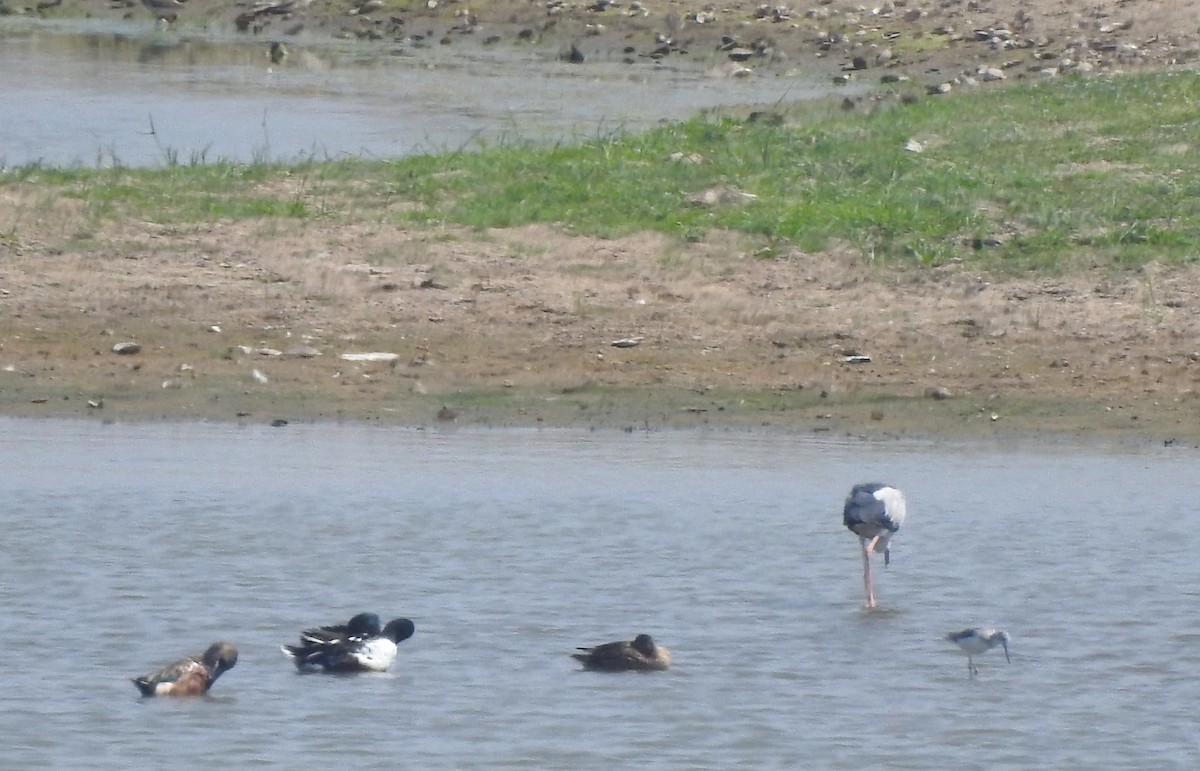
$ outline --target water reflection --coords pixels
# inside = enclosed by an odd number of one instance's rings
[[[338,46],[301,37],[288,42],[290,56],[272,62],[269,40],[155,30],[143,26],[38,24],[0,18],[0,163],[10,166],[39,162],[57,165],[157,165],[170,158],[184,162],[223,159],[242,161],[354,156],[389,157],[460,149],[482,141],[559,139],[649,127],[659,120],[683,118],[710,107],[813,97],[824,88],[800,76],[764,76],[740,79],[715,78],[698,69],[668,69],[646,62],[631,65],[599,59],[583,67],[561,63],[529,49],[443,50],[439,48]]]

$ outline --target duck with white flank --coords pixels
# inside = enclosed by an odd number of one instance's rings
[[[300,633],[301,644],[318,645],[332,645],[353,638],[359,639],[381,635],[382,627],[379,615],[369,612],[364,612],[354,616],[345,624],[323,626],[306,629]]]
[[[993,629],[971,628],[948,634],[945,639],[955,644],[967,655],[969,676],[974,676],[978,671],[973,662],[973,657],[984,653],[998,645],[1002,645],[1007,661],[1011,663],[1007,644],[1012,640],[1010,636],[1006,631]]]
[[[877,604],[874,592],[873,576],[870,559],[871,552],[883,551],[885,565],[890,564],[890,541],[905,520],[906,504],[903,493],[895,487],[877,483],[854,485],[844,505],[844,525],[859,537],[862,548],[865,587],[867,596],[866,607],[875,608]]]
[[[612,642],[590,647],[580,647],[571,656],[582,663],[584,669],[607,672],[667,670],[671,662],[670,653],[665,647],[657,646],[649,634],[639,634],[634,640]]]
[[[395,618],[380,630],[378,617],[368,613],[355,616],[348,624],[308,629],[301,633],[301,643],[297,645],[285,645],[281,648],[301,672],[338,672],[385,671],[394,663],[398,651],[397,644],[411,637],[415,631],[415,625],[407,618]]]

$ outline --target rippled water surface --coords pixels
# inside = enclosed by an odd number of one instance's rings
[[[121,425],[0,420],[0,599],[4,689],[0,689],[0,753],[5,767],[145,767],[682,768],[1195,768],[1200,760],[1197,570],[1196,450],[1174,448],[1128,451],[837,441],[771,435],[643,434],[495,430],[442,432],[340,426]],[[391,673],[350,677],[298,676],[277,649],[306,625],[341,621],[362,609],[412,617],[418,627]],[[840,505],[851,484],[876,478],[907,489],[911,512],[880,582],[880,611],[864,611],[857,542],[840,524]],[[141,700],[128,678],[223,637],[238,643],[242,657],[205,699]],[[631,636],[645,630],[673,651],[675,665],[668,673],[608,675],[579,672],[567,654],[577,645]],[[978,623],[1002,626],[1013,634],[1011,665],[996,651],[980,658],[977,679],[941,635]]]
[[[92,166],[267,160],[356,157],[383,158],[450,151],[503,142],[572,140],[646,128],[664,119],[684,119],[708,107],[811,98],[829,90],[809,75],[714,78],[704,68],[657,65],[643,59],[626,65],[616,49],[581,66],[556,62],[553,51],[498,46],[494,49],[397,46],[394,50],[357,46],[343,51],[302,39],[289,41],[293,53],[279,66],[268,61],[266,40],[246,38],[222,39],[172,31],[155,33],[149,25],[85,23],[57,25],[0,17],[0,167],[34,163]]]

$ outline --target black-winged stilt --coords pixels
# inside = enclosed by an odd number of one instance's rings
[[[1001,645],[1004,650],[1007,662],[1011,663],[1008,650],[1008,644],[1012,638],[1007,632],[1002,630],[977,628],[971,628],[948,634],[945,639],[955,644],[967,655],[969,675],[973,676],[978,672],[973,663],[973,657],[984,653],[997,645]]]

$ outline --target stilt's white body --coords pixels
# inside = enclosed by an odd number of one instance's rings
[[[1011,662],[1008,651],[1008,644],[1012,637],[1005,631],[992,629],[972,628],[946,635],[946,640],[955,644],[967,655],[969,675],[973,676],[978,672],[973,663],[973,657],[984,653],[998,645],[1003,647],[1007,661]]]

